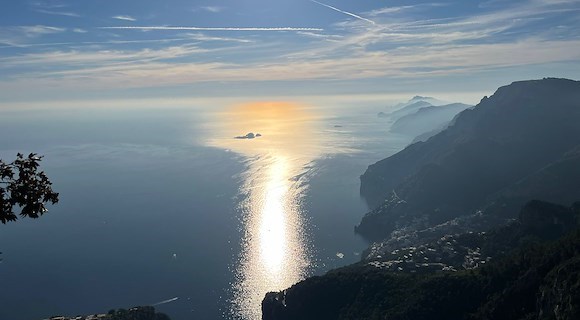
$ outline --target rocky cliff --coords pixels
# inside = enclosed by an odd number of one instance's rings
[[[416,320],[429,319],[579,319],[580,313],[580,232],[577,228],[580,215],[580,203],[567,207],[539,201],[532,201],[521,209],[518,220],[507,226],[479,234],[467,233],[445,238],[443,245],[447,249],[438,253],[441,260],[439,269],[423,267],[425,255],[420,257],[420,252],[432,255],[437,244],[421,247],[411,247],[413,254],[403,248],[391,255],[406,252],[401,265],[419,266],[414,269],[391,268],[386,257],[376,257],[374,261],[365,260],[357,264],[329,272],[323,276],[307,279],[282,292],[268,294],[262,303],[263,319],[412,319]],[[479,264],[453,263],[483,257]],[[461,252],[455,249],[462,247],[469,249]]]
[[[371,165],[361,178],[361,193],[375,209],[365,215],[357,231],[375,242],[363,253],[361,262],[303,281],[284,291],[267,294],[262,305],[264,319],[580,319],[580,201],[569,207],[533,199],[537,198],[568,204],[580,197],[580,82],[562,79],[542,80],[517,82],[501,88],[490,98],[484,98],[475,108],[462,111],[446,129],[423,142],[415,143],[391,157]]]
[[[580,197],[580,180],[578,176],[580,130],[580,81],[550,79],[516,82],[498,89],[494,95],[481,101],[478,105],[459,114],[452,125],[427,141],[413,144],[393,156],[371,165],[361,177],[361,194],[374,209],[365,216],[357,228],[358,232],[369,239],[378,240],[389,237],[392,231],[410,226],[419,229],[432,226],[488,208],[496,208],[492,212],[501,212],[498,208],[505,207],[504,214],[512,213],[525,202],[539,195],[550,194],[550,200],[567,204]]]

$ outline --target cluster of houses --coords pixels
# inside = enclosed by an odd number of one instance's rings
[[[385,248],[371,247],[371,250],[376,250],[368,257],[373,257],[366,263],[370,266],[396,272],[408,272],[413,273],[455,271],[462,269],[473,269],[481,266],[491,259],[491,257],[483,257],[480,247],[471,247],[457,240],[456,236],[452,235],[445,235],[436,241],[428,244],[404,247],[399,249],[395,249],[390,252],[378,251]]]

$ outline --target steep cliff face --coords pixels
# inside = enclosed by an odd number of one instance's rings
[[[492,198],[500,197],[514,199],[519,198],[523,199],[538,198],[557,203],[570,203],[577,199],[580,192],[580,146],[577,146],[566,153],[560,158],[552,162],[499,192]]]
[[[580,201],[569,207],[530,199],[537,198],[568,204],[580,196],[580,82],[560,79],[518,82],[501,88],[490,98],[484,98],[479,105],[458,115],[451,126],[426,141],[413,144],[402,151],[369,167],[361,179],[361,194],[377,207],[364,217],[357,231],[368,238],[382,240],[372,245],[359,263],[305,280],[286,290],[268,294],[262,305],[263,319],[489,319],[579,319],[580,312]],[[498,227],[507,217],[515,220],[505,226]]]
[[[544,282],[539,291],[537,304],[538,308],[538,319],[554,319],[559,320],[576,319],[580,319],[580,303],[578,299],[580,298],[580,257],[575,257],[553,269],[546,277]]]
[[[554,195],[563,195],[562,190],[567,189],[567,198],[578,197],[580,180],[559,178],[553,175],[566,166],[574,166],[580,158],[577,151],[580,141],[580,82],[562,79],[546,79],[542,80],[517,82],[499,89],[489,98],[485,98],[474,108],[461,112],[450,127],[426,141],[413,144],[393,156],[371,165],[361,177],[361,194],[374,209],[364,217],[357,231],[371,239],[381,239],[389,235],[394,229],[413,224],[424,226],[434,225],[475,211],[507,197],[514,200],[512,210],[531,199],[529,190],[539,193],[545,191],[544,182],[550,183]],[[405,205],[392,205],[394,193],[398,201]]]
[[[477,267],[468,266],[435,270],[427,268],[421,273],[418,268],[412,272],[389,268],[390,264],[386,260],[366,261],[305,280],[284,291],[268,294],[262,304],[263,319],[410,319],[483,319],[579,319],[580,312],[580,232],[577,228],[580,215],[580,202],[568,207],[540,201],[531,201],[521,209],[519,221],[507,226],[477,235],[468,233],[445,239],[448,248],[460,246],[470,247],[466,256],[490,255],[488,262]],[[420,251],[431,251],[433,246],[414,247],[413,257],[407,255],[401,265],[421,265],[413,260]],[[454,257],[442,257],[444,262]]]

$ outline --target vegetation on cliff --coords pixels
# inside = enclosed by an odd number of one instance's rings
[[[171,320],[168,316],[162,313],[156,312],[154,307],[148,306],[141,306],[128,309],[111,309],[108,313],[104,314],[98,314],[83,316],[76,316],[72,317],[58,316],[52,317],[46,320]]]
[[[579,319],[580,312],[580,230],[569,232],[557,240],[549,241],[571,229],[577,228],[580,215],[580,202],[569,208],[534,200],[524,208],[517,223],[490,232],[485,244],[488,253],[498,255],[487,264],[478,268],[454,271],[419,273],[395,272],[364,262],[330,272],[323,276],[310,278],[282,292],[268,294],[263,303],[263,319],[416,319]]]
[[[171,320],[168,316],[162,313],[159,313],[155,311],[154,307],[148,306],[140,307],[132,308],[128,310],[123,309],[113,310],[109,311],[105,320]]]

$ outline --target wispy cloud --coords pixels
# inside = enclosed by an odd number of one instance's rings
[[[33,54],[18,58],[2,59],[0,65],[13,65],[28,66],[33,73],[19,76],[31,80],[36,78],[60,83],[82,81],[74,86],[84,84],[90,88],[93,84],[114,87],[124,82],[134,87],[163,85],[172,85],[210,81],[246,81],[319,80],[323,79],[336,80],[374,78],[382,77],[409,78],[468,73],[502,67],[575,60],[580,59],[580,54],[573,48],[578,48],[580,41],[550,41],[530,40],[516,43],[410,48],[405,47],[389,52],[361,52],[352,56],[289,60],[274,60],[243,64],[231,62],[171,62],[167,60],[188,57],[204,53],[204,49],[193,46],[181,46],[158,50],[144,50],[133,52],[116,51],[84,52],[74,51]],[[63,70],[50,71],[39,74],[37,66],[60,65],[68,67]]]
[[[367,22],[358,20],[338,22],[336,26],[349,32],[343,41],[314,49],[315,54],[320,55],[333,54],[338,51],[352,54],[358,51],[379,51],[392,50],[402,46],[413,47],[422,46],[460,45],[470,42],[484,42],[488,43],[512,41],[533,35],[550,38],[555,29],[548,26],[537,27],[533,24],[539,21],[562,14],[580,10],[574,3],[579,3],[579,0],[557,0],[553,2],[548,0],[527,0],[516,5],[508,3],[496,10],[487,11],[483,13],[456,17],[452,16],[434,19],[415,18],[411,15],[400,13],[394,16],[384,17],[377,16],[376,25],[371,28],[367,28]],[[312,56],[313,52],[302,52],[301,54]],[[525,30],[536,30],[531,32]]]
[[[375,17],[383,15],[387,15],[398,14],[406,11],[424,9],[430,8],[437,7],[449,6],[451,4],[447,3],[431,2],[433,3],[424,3],[409,5],[395,6],[385,7],[373,10],[365,14],[372,17]],[[504,1],[506,0],[501,0]]]
[[[82,51],[78,50],[60,51],[56,51],[41,53],[25,54],[26,60],[19,57],[14,57],[0,58],[1,65],[6,66],[30,66],[32,67],[44,64],[53,68],[60,67],[65,67],[65,69],[75,69],[80,66],[83,66],[79,71],[84,72],[89,69],[95,67],[101,68],[104,64],[106,69],[115,66],[122,66],[126,67],[161,60],[170,60],[190,56],[196,54],[209,52],[212,50],[201,48],[195,45],[187,44],[189,45],[173,46],[155,50],[147,49],[127,51],[119,50],[114,50]]]
[[[65,42],[52,42],[42,43],[22,44],[16,46],[22,48],[45,47],[60,47],[64,46],[77,47],[99,45],[113,45],[136,44],[165,43],[187,41],[195,40],[194,38],[187,36],[189,37],[175,38],[152,39],[138,40],[120,40],[98,41]],[[7,45],[5,46],[0,46],[0,49],[15,47],[12,45]],[[79,31],[75,31],[79,33],[84,33]]]
[[[80,28],[73,28],[73,30],[72,31],[76,33],[87,33],[88,31],[84,29]]]
[[[217,13],[221,12],[225,9],[223,7],[215,6],[203,6],[199,8],[201,9],[208,12]]]
[[[225,37],[223,37],[210,36],[200,33],[188,33],[187,36],[193,40],[200,41],[213,41],[228,42],[249,43],[254,42],[251,40],[239,38]]]
[[[8,47],[21,47],[27,45],[31,41],[35,39],[39,38],[43,36],[58,33],[64,32],[68,29],[62,28],[39,25],[35,26],[26,26],[4,27],[0,27],[0,44],[3,44]]]
[[[35,11],[39,13],[47,14],[52,15],[56,15],[72,17],[81,17],[81,15],[73,12],[56,11],[41,9],[36,9]]]
[[[328,8],[333,10],[344,14],[355,18],[360,20],[365,21],[374,25],[375,24],[377,24],[375,22],[369,19],[365,18],[353,13],[339,9],[330,5],[316,1],[317,0],[309,0],[312,2]]]
[[[24,26],[4,27],[0,27],[0,43],[11,46],[18,46],[24,44],[26,44],[29,40],[40,37],[44,35],[59,33],[64,32],[68,29],[64,28],[41,25],[36,25],[32,26]]]
[[[49,9],[58,9],[67,7],[67,5],[61,1],[58,1],[54,0],[52,1],[33,1],[29,2],[29,5],[33,7]]]
[[[298,34],[307,37],[331,42],[338,41],[339,41],[344,38],[344,36],[335,34],[329,34],[317,32],[305,31],[300,31],[296,33]]]
[[[101,29],[141,30],[148,31],[161,30],[202,31],[275,31],[323,31],[323,29],[319,28],[286,27],[199,27],[177,26],[121,26],[117,27],[98,27]]]
[[[373,10],[368,13],[369,16],[373,16],[373,17],[381,15],[394,13],[398,13],[404,10],[410,9],[416,7],[415,5],[406,5],[404,6],[386,7],[378,9]]]
[[[49,1],[51,2],[43,1],[35,1],[28,3],[32,10],[38,13],[53,15],[65,16],[72,17],[81,17],[81,15],[77,13],[69,11],[63,11],[69,6],[63,2],[57,1]]]
[[[479,72],[512,68],[525,68],[542,65],[580,62],[580,41],[577,36],[559,38],[559,32],[565,32],[557,26],[566,23],[567,30],[573,30],[579,26],[575,11],[579,11],[578,0],[522,0],[516,5],[505,0],[505,5],[492,7],[467,14],[430,17],[428,10],[420,11],[417,6],[404,6],[378,9],[362,15],[374,18],[372,27],[366,19],[341,17],[343,21],[324,28],[300,28],[149,26],[102,27],[102,29],[175,31],[175,38],[91,42],[70,42],[58,48],[57,43],[23,44],[31,46],[53,46],[58,49],[43,49],[31,54],[0,58],[1,77],[0,92],[11,92],[20,87],[35,85],[45,88],[53,88],[56,83],[61,87],[92,90],[125,87],[137,88],[179,85],[207,82],[252,81],[296,81],[309,84],[313,81],[370,79],[416,81],[461,75],[475,75]],[[0,37],[17,33],[22,38],[34,38],[45,34],[65,31],[65,29],[45,26],[31,26],[15,29],[0,28]],[[293,37],[293,32],[283,37],[257,36],[261,31],[292,31],[301,38]],[[210,33],[214,31],[256,31],[256,34],[238,34]],[[120,45],[127,43],[142,44],[133,46]],[[130,37],[133,33],[128,32],[122,36]]]
[[[126,21],[130,21],[133,22],[138,20],[128,15],[119,15],[111,17],[114,19]]]

